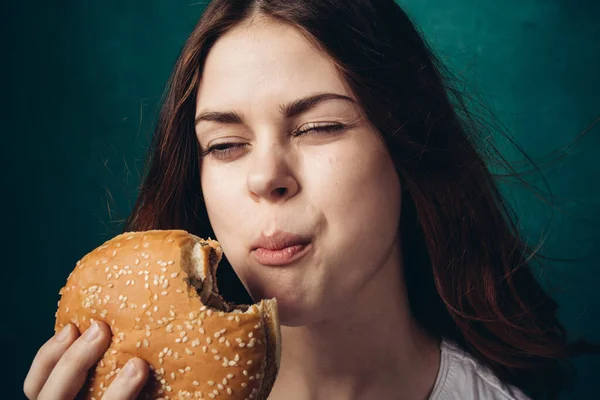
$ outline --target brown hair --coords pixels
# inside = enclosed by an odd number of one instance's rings
[[[195,97],[206,56],[217,39],[234,26],[260,15],[296,27],[313,43],[332,58],[363,106],[369,120],[378,128],[394,162],[403,187],[402,211],[400,224],[405,260],[406,283],[414,317],[433,334],[453,340],[490,367],[502,379],[521,388],[534,397],[554,397],[573,380],[567,369],[568,359],[584,346],[567,344],[566,332],[556,316],[557,304],[542,288],[532,272],[533,263],[546,258],[522,239],[510,210],[498,188],[488,163],[496,161],[527,185],[487,139],[490,129],[468,110],[465,99],[451,83],[455,79],[432,52],[406,13],[392,0],[213,0],[208,5],[181,52],[169,82],[147,162],[147,168],[136,205],[126,222],[125,231],[180,228],[203,236],[211,231],[202,199],[199,170],[199,148],[194,132]]]

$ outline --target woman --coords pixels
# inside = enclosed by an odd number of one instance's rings
[[[478,130],[459,97],[442,76],[443,69],[404,12],[391,0],[216,0],[210,3],[186,44],[174,70],[153,143],[149,167],[137,202],[125,230],[169,229],[178,228],[205,235],[208,221],[234,270],[254,300],[278,297],[284,342],[281,369],[269,400],[323,399],[519,399],[551,397],[567,386],[569,376],[561,368],[570,353],[563,328],[555,316],[556,304],[538,285],[529,267],[536,254],[521,239],[479,149]],[[76,330],[69,328],[44,344],[33,363],[23,389],[30,399],[72,399],[81,388],[86,372],[102,354],[111,337],[108,327],[100,324],[99,329],[78,339]],[[141,359],[133,359],[130,378],[117,378],[106,392],[106,399],[133,399],[148,376],[148,367]],[[285,250],[277,252],[255,251],[256,246],[266,244]]]

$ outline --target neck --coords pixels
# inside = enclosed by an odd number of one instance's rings
[[[380,398],[396,398],[401,394],[403,399],[426,400],[432,389],[439,367],[439,343],[422,330],[411,317],[399,263],[401,258],[398,250],[368,283],[346,303],[343,310],[338,309],[335,316],[309,325],[296,327],[282,326],[282,354],[280,370],[269,400],[338,399],[346,400]]]

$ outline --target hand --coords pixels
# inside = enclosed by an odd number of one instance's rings
[[[95,322],[97,330],[93,324],[80,338],[77,328],[70,324],[45,343],[36,354],[24,383],[24,392],[29,400],[72,400],[82,388],[86,380],[89,369],[95,365],[105,352],[110,343],[111,335],[110,327],[102,322]],[[106,400],[126,400],[135,399],[143,387],[149,375],[149,368],[146,362],[139,358],[132,358],[110,385],[101,399]],[[133,375],[127,376],[129,364],[134,365]]]

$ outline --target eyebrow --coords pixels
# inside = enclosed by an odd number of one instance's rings
[[[280,105],[279,110],[287,119],[289,119],[302,114],[322,102],[329,100],[342,100],[356,103],[353,99],[344,95],[332,93],[318,93],[313,95],[290,102],[286,104]],[[241,124],[243,120],[242,114],[235,111],[227,111],[223,112],[219,111],[207,111],[199,114],[195,117],[195,126],[202,121],[207,121],[225,124]]]

